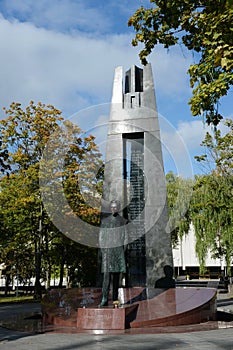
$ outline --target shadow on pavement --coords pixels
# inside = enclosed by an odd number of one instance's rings
[[[14,331],[8,329],[3,327],[0,327],[0,345],[3,342],[12,341],[29,336],[33,336],[32,335],[31,333],[26,333]]]

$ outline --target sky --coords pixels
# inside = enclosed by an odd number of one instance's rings
[[[20,102],[23,106],[27,106],[31,100],[53,105],[62,111],[63,117],[76,121],[83,130],[90,131],[98,136],[106,132],[106,125],[109,117],[108,112],[111,99],[114,70],[116,66],[123,66],[125,72],[134,64],[141,66],[138,56],[140,47],[132,47],[131,42],[134,36],[134,31],[127,24],[129,18],[140,5],[150,6],[149,0],[123,0],[119,1],[107,0],[38,0],[0,0],[0,43],[1,47],[0,64],[0,102],[1,118],[5,117],[2,108],[9,106],[11,102]],[[183,177],[191,177],[201,170],[194,160],[193,156],[204,153],[200,145],[208,128],[203,123],[201,119],[192,117],[188,104],[191,93],[187,71],[190,64],[194,63],[194,56],[178,46],[168,50],[158,47],[148,58],[153,71],[158,112],[159,112],[165,172],[171,171]],[[226,117],[232,117],[232,95],[223,100],[221,107],[222,111]],[[97,138],[99,143],[100,148],[103,148],[103,142]]]

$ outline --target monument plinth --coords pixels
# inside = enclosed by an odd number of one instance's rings
[[[67,332],[71,331],[79,333],[106,334],[117,332],[122,334],[174,332],[185,331],[185,328],[178,328],[182,325],[195,325],[191,328],[187,327],[187,331],[200,329],[197,326],[202,323],[201,328],[205,329],[204,322],[212,321],[216,320],[216,289],[212,288],[172,288],[167,290],[156,288],[132,287],[134,288],[120,288],[119,292],[121,304],[121,307],[115,309],[112,304],[105,308],[98,308],[101,298],[101,288],[65,289],[58,289],[52,290],[44,297],[42,305],[42,310],[44,326],[50,329],[51,324],[54,331]],[[210,327],[215,325],[211,322]]]

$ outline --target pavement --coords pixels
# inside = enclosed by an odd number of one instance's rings
[[[33,335],[21,334],[4,330],[2,339],[0,342],[0,349],[3,350],[73,350],[90,350],[115,349],[119,350],[128,349],[146,350],[163,349],[208,349],[212,350],[227,349],[233,349],[233,329],[225,329],[216,331],[171,334],[127,335],[111,335],[107,336],[95,335],[65,334],[41,334]]]
[[[22,332],[8,329],[4,327],[0,327],[0,350],[83,350],[97,350],[114,349],[118,350],[131,349],[139,350],[174,349],[195,349],[202,350],[206,349],[215,350],[224,349],[233,350],[233,330],[232,325],[228,329],[226,325],[221,329],[207,331],[183,333],[144,334],[105,335],[56,333],[32,333],[25,330]],[[36,303],[27,304],[5,305],[0,306],[0,321],[5,325],[8,320],[18,320],[20,323],[20,315],[25,314],[29,314],[34,315],[36,321],[36,316],[40,311],[40,304]],[[219,306],[218,310],[224,311],[233,312],[233,306],[223,294],[218,301]],[[33,318],[29,321],[33,323]]]

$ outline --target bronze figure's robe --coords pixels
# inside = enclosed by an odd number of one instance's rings
[[[120,272],[124,273],[126,272],[125,253],[125,248],[127,243],[126,240],[126,230],[125,226],[126,224],[126,220],[122,218],[119,214],[115,215],[111,215],[106,218],[102,221],[102,224],[100,232],[100,244],[101,248],[102,258],[101,272],[120,273]]]

